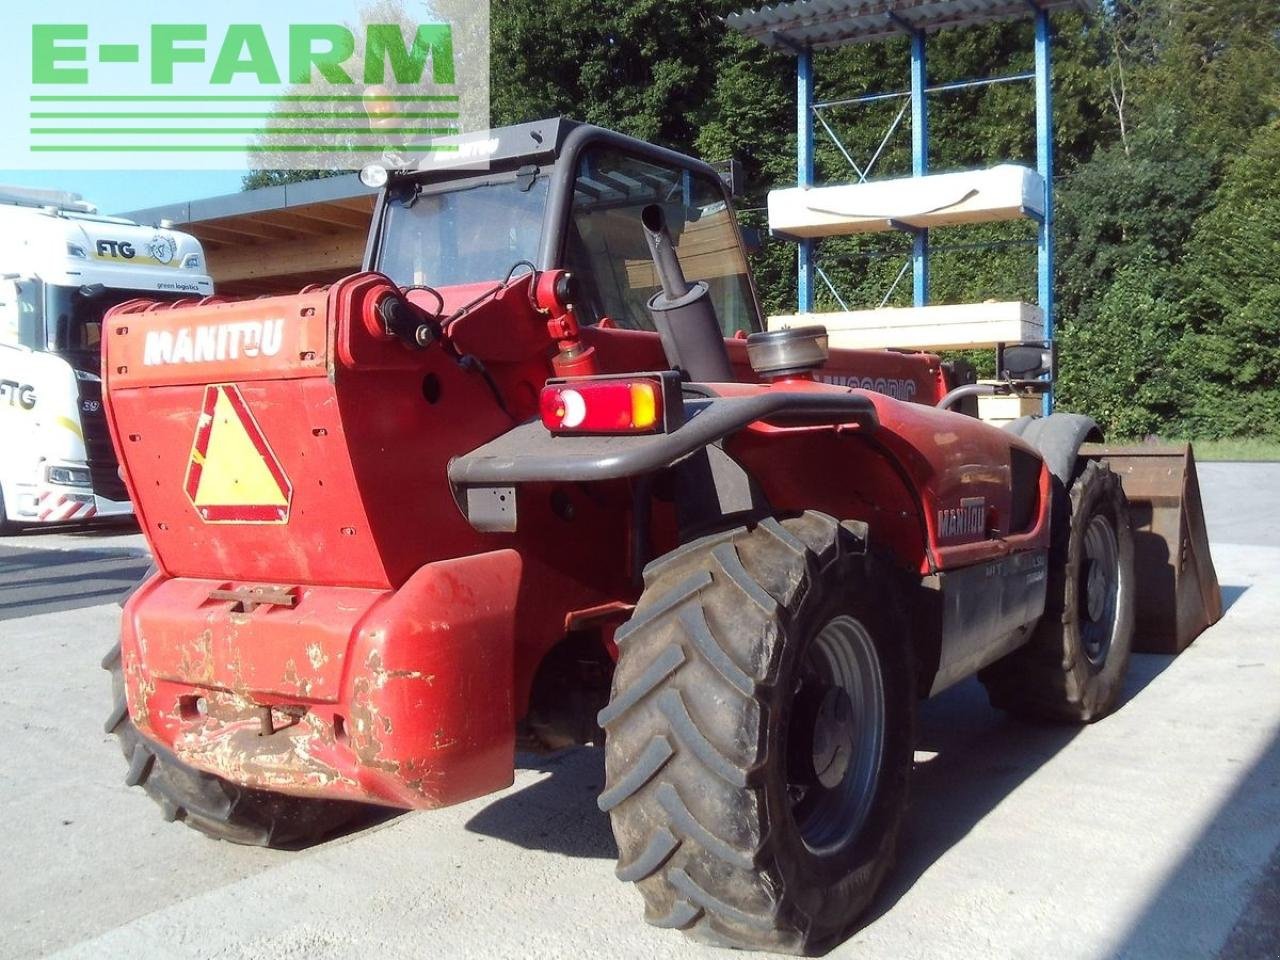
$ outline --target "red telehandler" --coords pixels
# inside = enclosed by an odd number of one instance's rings
[[[115,682],[114,730],[130,764],[126,782],[146,789],[168,818],[233,842],[294,846],[317,841],[375,806],[432,809],[511,785],[516,751],[603,742],[607,779],[599,800],[617,836],[619,878],[638,885],[649,922],[722,945],[799,952],[821,950],[850,931],[890,869],[908,796],[916,701],[978,673],[996,706],[1024,715],[1089,723],[1115,707],[1129,661],[1135,606],[1134,538],[1124,489],[1103,455],[1079,452],[1102,437],[1087,417],[1060,414],[1003,431],[964,414],[966,377],[931,354],[829,350],[821,327],[765,333],[730,195],[713,168],[690,158],[592,126],[552,120],[492,132],[487,170],[427,164],[390,173],[377,206],[364,272],[289,297],[126,304],[110,314],[103,336],[108,419],[156,569],[125,602],[120,644],[105,660]]]

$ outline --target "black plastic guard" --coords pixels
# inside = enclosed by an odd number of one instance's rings
[[[873,403],[862,394],[772,391],[745,397],[685,399],[683,425],[669,433],[634,436],[555,436],[538,420],[526,422],[451,462],[447,471],[461,508],[476,530],[507,533],[516,530],[515,486],[524,483],[589,482],[644,476],[671,467],[758,420],[777,426],[804,426],[854,424],[865,431],[877,428],[878,420]]]

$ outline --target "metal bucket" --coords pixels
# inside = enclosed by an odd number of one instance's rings
[[[1223,612],[1220,588],[1210,552],[1194,457],[1190,445],[1117,447],[1088,443],[1081,448],[1081,455],[1106,461],[1114,473],[1120,476],[1130,504],[1135,539],[1136,605],[1134,652],[1176,654],[1185,649],[1198,635],[1221,618]]]

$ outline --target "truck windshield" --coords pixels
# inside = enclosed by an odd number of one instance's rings
[[[402,286],[419,285],[442,286],[504,280],[521,261],[533,261],[537,255],[548,188],[548,177],[539,177],[531,183],[514,179],[502,181],[485,180],[471,185],[448,184],[440,193],[429,187],[409,201],[392,200],[387,206],[378,269]]]
[[[96,285],[81,287],[46,285],[45,308],[45,334],[48,351],[64,355],[74,368],[96,373],[100,372],[100,355],[103,317],[110,308],[127,301],[141,298],[163,301],[191,298],[189,294],[144,290],[115,289]]]

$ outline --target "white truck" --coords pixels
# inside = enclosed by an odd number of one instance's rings
[[[125,486],[120,479],[102,405],[100,341],[103,315],[113,306],[137,298],[172,300],[210,296],[214,292],[201,246],[194,237],[170,229],[168,224],[152,227],[100,214],[76,194],[0,186],[0,535],[28,525],[74,522],[133,513]]]

